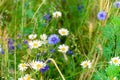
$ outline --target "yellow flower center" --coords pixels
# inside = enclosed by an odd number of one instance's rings
[[[35,47],[39,45],[36,43],[34,43],[33,46],[35,46]]]
[[[65,34],[65,31],[62,31],[62,34]]]
[[[26,65],[24,64],[22,64],[23,69]]]
[[[88,65],[87,61],[85,64],[84,62],[84,67],[87,67]]]
[[[55,16],[58,17],[58,14],[56,12]]]
[[[64,46],[63,48],[61,48],[62,51],[66,51],[65,50]]]
[[[29,75],[26,80],[31,80],[31,77]]]
[[[40,64],[38,64],[36,65],[38,69],[42,68],[42,65]]]
[[[118,60],[116,58],[113,62],[116,64],[117,62],[118,64]]]

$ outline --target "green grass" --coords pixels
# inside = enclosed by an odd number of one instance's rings
[[[49,79],[58,80],[62,80],[61,76],[62,74],[65,79],[66,80],[112,80],[115,76],[119,80],[120,80],[119,70],[120,68],[119,66],[110,65],[108,62],[114,57],[116,56],[120,56],[120,18],[119,9],[116,9],[114,5],[112,4],[116,1],[114,0],[8,0],[0,0],[0,18],[1,16],[4,18],[0,19],[0,43],[5,53],[4,54],[0,53],[0,80],[3,78],[6,78],[2,80],[17,80],[22,76],[26,74],[31,74],[33,79],[38,80],[51,80]],[[48,36],[52,34],[57,34],[60,36],[61,42],[55,45],[51,45],[43,46],[37,49],[33,49],[31,50],[27,48],[28,46],[23,43],[23,40],[29,40],[28,36],[33,33],[35,33],[38,35],[37,39],[39,39],[39,35],[46,33]],[[41,73],[40,71],[36,72],[35,70],[28,69],[24,72],[19,71],[18,66],[21,62],[26,62],[26,63],[36,59],[36,56],[40,51],[41,55],[38,59],[45,61],[50,58],[54,60],[46,64],[50,67],[49,68],[45,73]],[[66,61],[62,53],[58,52],[58,46],[61,44],[65,44],[69,46],[69,49],[73,51],[73,55],[65,53],[68,59],[67,61]],[[97,15],[99,11],[104,10],[107,14],[107,18],[105,20],[101,21],[97,19]],[[65,28],[69,30],[69,35],[65,37],[63,37],[59,35],[58,31],[60,28]],[[89,68],[82,68],[81,63],[81,62],[85,60],[90,60],[92,63],[92,68],[88,69]],[[14,50],[11,52],[8,51],[8,46],[7,46],[9,38],[14,40]],[[53,19],[52,14],[56,11],[61,11],[62,13],[62,17],[57,19]],[[44,18],[45,13],[46,14],[50,14],[51,15],[51,19],[48,23]],[[52,48],[56,49],[55,50],[55,51],[52,55],[49,50]],[[16,46],[19,44],[21,45],[21,49],[20,49]],[[19,33],[22,36],[18,39],[17,37]],[[78,9],[78,6],[80,6],[80,9]],[[60,75],[58,71],[60,71],[61,75]],[[46,52],[46,54],[43,53]],[[58,66],[58,68],[55,67]]]

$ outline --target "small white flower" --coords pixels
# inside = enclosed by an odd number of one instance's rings
[[[45,67],[47,65],[41,61],[32,61],[30,64],[31,67],[36,70],[39,70]]]
[[[43,42],[39,40],[35,40],[33,41],[29,41],[29,43],[28,43],[30,48],[32,49],[33,48],[39,48],[43,43]]]
[[[24,80],[34,80],[36,79],[30,78],[32,77],[28,74],[27,73],[24,77]]]
[[[32,40],[36,38],[37,36],[37,34],[31,34],[27,37]]]
[[[111,80],[117,80],[117,77],[115,77]]]
[[[110,59],[112,60],[108,63],[113,64],[115,65],[118,66],[120,65],[120,61],[119,57],[114,57]]]
[[[47,35],[46,34],[42,34],[41,36],[40,34],[40,39],[43,41],[47,40]]]
[[[0,52],[2,52],[2,48],[0,46]]]
[[[22,63],[18,65],[19,70],[21,71],[25,71],[28,67],[26,66],[29,66],[25,63]]]
[[[69,32],[67,29],[63,28],[60,28],[62,29],[58,29],[60,30],[58,31],[61,36],[66,36],[70,33]]]
[[[57,11],[53,13],[53,17],[56,18],[58,18],[62,16],[62,13],[59,11]]]
[[[86,60],[87,61],[83,61],[80,65],[84,68],[89,67],[87,68],[91,68],[91,62]]]
[[[17,79],[19,80],[24,80],[24,78],[22,77],[20,78]]]
[[[66,45],[62,44],[61,46],[60,44],[58,48],[60,49],[57,51],[64,53],[66,53],[68,51],[69,47]]]

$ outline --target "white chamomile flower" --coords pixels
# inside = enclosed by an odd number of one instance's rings
[[[39,70],[45,67],[47,65],[41,61],[32,61],[30,64],[33,69],[38,70]]]
[[[24,80],[34,80],[36,79],[30,78],[32,77],[28,74],[27,73],[24,77]]]
[[[29,43],[28,43],[30,48],[32,49],[33,48],[38,48],[42,45],[42,41],[38,40],[33,40],[35,41],[29,41]]]
[[[119,57],[114,57],[112,58],[111,59],[110,64],[115,64],[113,65],[119,66],[120,65],[120,61]]]
[[[84,68],[89,67],[87,68],[91,68],[91,62],[86,60],[87,61],[83,61],[80,65]]]
[[[24,78],[22,77],[20,78],[17,79],[19,80],[24,80]]]
[[[117,80],[117,77],[115,77],[111,80]]]
[[[31,34],[27,37],[32,40],[36,38],[37,36],[37,34]]]
[[[60,49],[57,51],[64,53],[66,53],[68,51],[69,47],[66,45],[62,44],[61,46],[60,44],[58,48]]]
[[[53,13],[53,17],[56,18],[58,18],[62,16],[62,13],[59,11],[57,11]]]
[[[29,66],[25,63],[20,63],[18,66],[19,70],[21,71],[25,71],[28,67],[26,66]]]
[[[47,40],[47,35],[46,34],[42,34],[41,36],[40,34],[40,39],[43,41]]]
[[[58,29],[60,30],[58,31],[61,36],[66,36],[70,33],[69,32],[67,29],[63,28],[60,28],[62,29]]]

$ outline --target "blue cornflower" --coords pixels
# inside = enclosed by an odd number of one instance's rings
[[[97,16],[98,20],[105,20],[107,16],[106,12],[102,11],[98,12]]]
[[[4,54],[5,53],[3,49],[1,53]]]
[[[67,53],[69,54],[73,54],[73,51],[72,50],[68,50]]]
[[[11,39],[9,39],[8,42],[9,45],[11,45],[15,42]]]
[[[46,21],[50,21],[51,17],[51,15],[50,14],[46,14],[45,16],[44,14],[44,18]]]
[[[22,48],[21,44],[18,44],[17,47],[18,49],[22,49]]]
[[[59,36],[55,34],[53,34],[49,36],[48,39],[48,43],[51,44],[56,44],[60,42]]]
[[[120,8],[120,2],[115,2],[114,4],[116,8]]]
[[[13,50],[14,50],[14,41],[11,39],[9,39],[8,42],[8,50],[9,52]]]
[[[43,73],[49,69],[49,68],[50,67],[46,66],[40,70],[42,73]]]
[[[77,7],[80,12],[83,8],[83,5],[80,5]]]
[[[54,53],[55,49],[51,48],[53,49],[50,49],[50,53]]]
[[[23,41],[24,44],[28,44],[28,41],[26,40]]]

